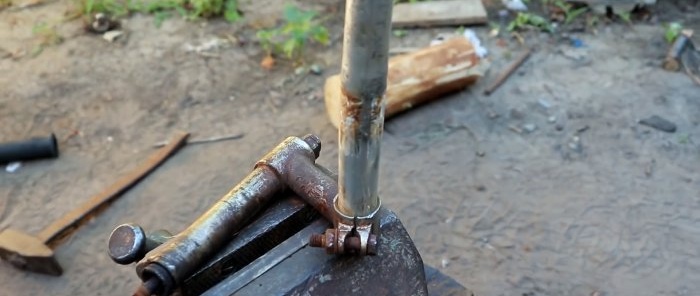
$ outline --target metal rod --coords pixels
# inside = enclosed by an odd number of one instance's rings
[[[339,131],[339,195],[336,206],[343,215],[354,217],[364,217],[372,214],[380,205],[378,194],[378,176],[380,144],[384,120],[384,98],[387,82],[389,41],[391,25],[392,0],[347,0],[346,5],[346,15],[344,31],[344,41],[341,70],[342,92],[346,100],[342,112],[342,120]]]
[[[272,168],[261,166],[255,169],[241,182],[185,230],[147,254],[145,259],[137,264],[137,272],[142,279],[146,281],[153,277],[158,277],[164,290],[160,295],[169,295],[173,287],[181,282],[194,272],[201,262],[215,252],[241,229],[249,219],[255,215],[275,194],[283,189],[284,185],[277,177]],[[157,265],[169,273],[164,276],[157,274],[146,274],[149,266],[156,267],[151,265]]]

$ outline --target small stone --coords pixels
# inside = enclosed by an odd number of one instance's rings
[[[562,131],[564,128],[565,127],[561,124],[557,124],[555,127],[555,130],[558,131]]]
[[[476,187],[476,190],[482,192],[486,191],[486,187],[485,186],[480,184],[481,185],[477,185]]]
[[[449,259],[445,258],[442,258],[441,262],[442,268],[446,268],[449,264]]]
[[[307,70],[303,67],[297,67],[295,70],[295,75],[300,75],[305,73],[306,71]]]
[[[106,138],[107,142],[113,142],[113,137],[109,136]]]
[[[569,148],[572,150],[576,151],[580,151],[581,147],[580,143],[580,139],[578,136],[574,136],[571,141],[571,142],[568,143]]]
[[[313,101],[317,99],[317,96],[314,94],[310,94],[307,98],[308,101]]]
[[[665,132],[672,133],[676,131],[677,127],[675,123],[656,115],[654,115],[648,118],[640,120],[639,123]]]
[[[9,162],[5,168],[5,171],[8,173],[14,173],[18,171],[21,168],[22,164],[21,162]]]
[[[321,66],[317,64],[312,64],[309,69],[310,73],[314,74],[315,75],[321,75],[323,72],[323,70]]]
[[[551,108],[553,106],[549,102],[543,99],[539,99],[538,101],[538,105],[544,109],[547,110]]]
[[[551,116],[548,118],[548,122],[551,123],[556,123],[557,119],[555,116]]]
[[[523,130],[529,133],[530,133],[534,132],[537,128],[537,126],[535,124],[531,123],[527,123],[522,125]]]
[[[476,152],[476,155],[479,157],[483,157],[487,154],[483,151],[480,150]]]
[[[124,32],[119,30],[111,30],[113,31],[108,31],[104,33],[102,37],[107,41],[111,43],[115,41],[117,39],[124,34]]]
[[[510,111],[510,117],[513,119],[523,119],[525,116],[525,114],[521,111],[515,108],[512,108]]]

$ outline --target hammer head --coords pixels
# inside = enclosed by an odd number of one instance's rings
[[[15,267],[20,269],[49,275],[58,276],[62,275],[62,268],[56,260],[52,249],[47,246],[44,242],[36,237],[16,230],[6,229],[0,233],[0,258],[10,263]]]

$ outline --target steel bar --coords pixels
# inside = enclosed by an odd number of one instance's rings
[[[342,121],[339,130],[339,194],[336,206],[341,213],[350,217],[363,217],[373,214],[380,205],[378,194],[378,173],[381,138],[384,120],[384,95],[387,83],[389,41],[391,26],[392,0],[347,0],[346,5],[346,14],[341,71],[342,94],[346,98],[342,114]]]
[[[244,225],[256,213],[279,191],[283,189],[284,185],[277,177],[273,169],[265,166],[261,166],[256,169],[185,230],[147,254],[145,259],[137,264],[137,273],[146,282],[152,278],[157,277],[161,283],[156,290],[151,290],[151,294],[169,295],[176,285],[194,272],[202,262],[215,252]],[[159,269],[165,269],[169,276],[163,276]]]
[[[144,282],[149,282],[153,277],[158,279],[159,285],[151,285],[156,290],[149,290],[151,294],[168,295],[179,285],[196,271],[198,267],[211,257],[228,241],[279,192],[286,188],[285,182],[290,162],[297,158],[307,158],[310,164],[316,159],[320,153],[321,143],[319,138],[313,135],[307,135],[303,139],[296,137],[289,137],[281,143],[256,163],[255,168],[250,174],[210,209],[186,229],[150,252],[136,266],[137,273]]]

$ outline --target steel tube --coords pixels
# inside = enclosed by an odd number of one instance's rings
[[[59,153],[57,142],[54,133],[47,137],[34,138],[24,141],[13,142],[0,144],[0,164],[16,161],[23,161],[47,158],[54,158],[58,157]]]
[[[284,185],[272,168],[265,166],[258,166],[255,170],[185,230],[147,254],[144,260],[137,264],[137,274],[146,282],[156,276],[160,281],[160,288],[159,295],[169,295],[171,288],[181,283],[187,276],[191,275],[202,262],[232,238],[236,232],[242,228],[247,220],[253,217],[275,194],[283,189]],[[166,270],[171,278],[154,273],[149,271],[149,265],[156,265]]]
[[[373,214],[380,205],[378,194],[378,174],[381,136],[383,130],[385,101],[383,100],[387,83],[388,61],[388,50],[391,25],[392,0],[347,0],[346,5],[346,15],[344,31],[344,41],[341,70],[342,92],[345,98],[341,124],[339,130],[339,193],[336,206],[342,214],[352,217],[364,217]]]
[[[307,158],[298,157],[290,160],[287,174],[283,175],[284,181],[290,189],[308,203],[330,222],[334,221],[335,213],[333,210],[333,200],[338,192],[338,187],[336,179],[331,172],[326,171],[324,168],[316,164]]]
[[[290,180],[291,165],[300,159],[305,159],[304,168],[310,168],[320,152],[321,144],[320,139],[313,135],[308,135],[303,138],[291,137],[286,139],[257,162],[253,171],[249,175],[185,230],[151,251],[136,266],[137,273],[144,283],[149,283],[148,291],[152,294],[163,295],[170,295],[173,289],[194,273],[198,267],[223,246],[227,242],[279,192],[286,188],[285,181]],[[315,196],[314,203],[323,198]],[[155,278],[158,284],[153,284]]]

